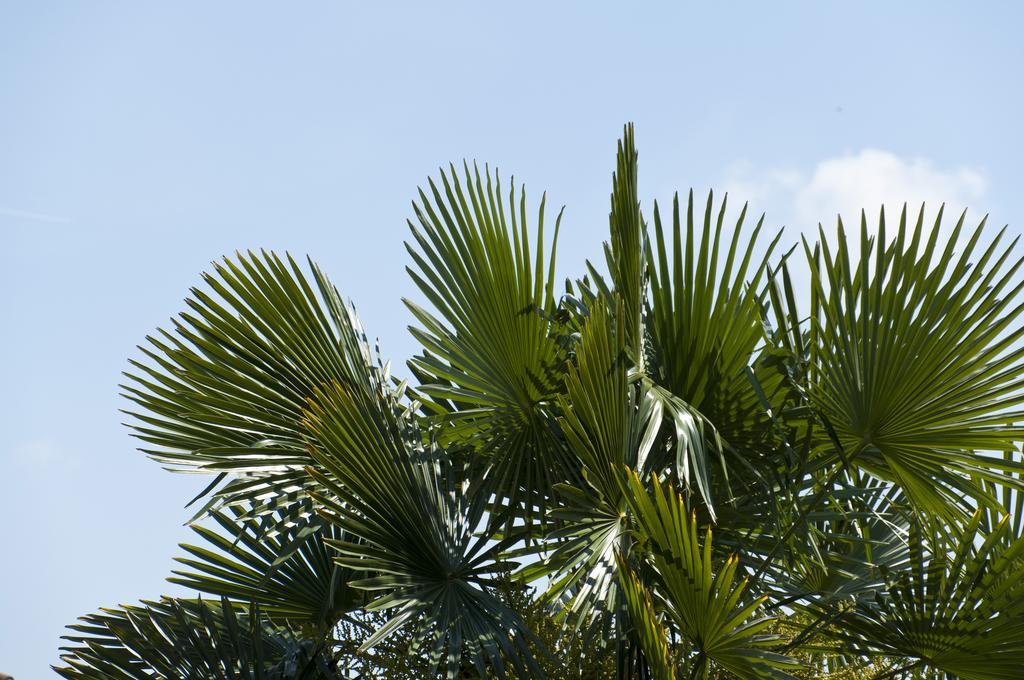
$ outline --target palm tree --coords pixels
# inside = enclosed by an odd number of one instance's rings
[[[558,678],[1018,678],[1024,663],[1024,470],[1018,445],[1024,435],[1020,258],[981,225],[972,230],[903,210],[894,228],[882,213],[870,230],[865,214],[851,239],[843,224],[787,249],[742,210],[727,223],[727,201],[676,199],[665,215],[655,202],[647,220],[637,196],[637,157],[631,125],[618,146],[604,263],[556,289],[555,255],[560,213],[553,223],[487,168],[451,166],[419,192],[408,244],[409,274],[426,303],[407,302],[422,351],[408,363],[409,380],[399,380],[369,346],[353,311],[317,266],[269,253],[250,253],[217,263],[171,328],[151,336],[123,385],[143,452],[173,470],[211,475],[211,483],[195,500],[197,545],[186,545],[170,580],[204,596],[153,600],[88,615],[72,626],[57,671],[66,678],[300,678],[399,677]]]

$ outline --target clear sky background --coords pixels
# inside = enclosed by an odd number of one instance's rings
[[[725,190],[795,238],[821,221],[885,202],[942,200],[1019,234],[1024,228],[1022,9],[1018,3],[728,3],[729,10],[634,2],[628,12],[610,3],[393,3],[24,2],[0,1],[0,421],[0,669],[24,680],[49,676],[63,626],[95,608],[161,595],[189,514],[182,506],[203,484],[197,478],[171,475],[138,453],[121,420],[117,383],[137,343],[183,308],[183,299],[212,259],[238,249],[262,247],[313,255],[357,306],[368,330],[397,363],[414,353],[400,296],[412,294],[402,244],[415,188],[442,163],[466,158],[492,162],[565,210],[558,273],[576,275],[604,238],[615,140],[626,120],[637,122],[642,196],[667,200],[675,189]]]

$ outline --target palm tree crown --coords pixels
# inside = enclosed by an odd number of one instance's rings
[[[781,236],[710,195],[703,206],[690,196],[644,215],[637,193],[637,154],[631,125],[618,144],[604,264],[588,263],[585,276],[558,284],[554,266],[559,222],[488,168],[451,166],[417,194],[407,251],[420,302],[407,301],[423,351],[408,362],[409,380],[398,380],[370,347],[353,311],[317,266],[262,251],[217,262],[171,327],[148,338],[123,387],[143,452],[173,470],[208,474],[212,481],[194,502],[197,544],[184,546],[171,580],[203,596],[152,600],[90,614],[71,626],[57,671],[66,678],[795,678],[948,678],[1012,680],[1024,669],[1024,468],[1019,451],[1024,386],[1019,259],[1002,237],[921,212],[848,231],[843,224],[786,248]]]

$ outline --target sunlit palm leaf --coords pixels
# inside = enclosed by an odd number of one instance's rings
[[[625,345],[635,366],[642,368],[644,364],[643,329],[643,313],[646,296],[646,272],[644,268],[644,251],[646,243],[646,227],[640,209],[637,187],[638,156],[635,144],[633,125],[627,125],[618,144],[609,219],[610,225],[610,242],[605,245],[606,260],[615,292],[622,300],[622,312],[619,323],[625,335]]]
[[[815,408],[834,427],[844,452],[830,447],[832,457],[841,455],[871,474],[898,483],[921,511],[948,516],[971,509],[961,498],[964,493],[982,502],[994,502],[968,476],[999,477],[999,471],[1014,468],[1000,456],[980,452],[1011,450],[1024,434],[1018,423],[1024,401],[1023,328],[1013,325],[1024,309],[1017,296],[1023,284],[1013,281],[1022,259],[1009,259],[1014,244],[1001,248],[1001,231],[983,251],[977,248],[985,223],[969,234],[963,234],[963,215],[941,245],[941,209],[929,234],[922,210],[914,227],[907,228],[905,208],[891,244],[888,240],[883,214],[876,238],[868,237],[866,220],[862,219],[859,258],[852,255],[840,221],[835,254],[822,233],[819,266],[814,267],[811,324],[811,398]],[[812,267],[818,258],[805,241],[805,248]]]
[[[502,503],[530,518],[545,507],[544,499],[555,484],[572,479],[573,472],[548,407],[561,387],[561,358],[548,321],[555,311],[554,284],[555,247],[561,214],[556,221],[550,256],[545,255],[544,199],[539,206],[535,236],[529,233],[525,193],[510,189],[506,203],[499,177],[466,166],[463,181],[452,165],[450,173],[441,172],[440,187],[430,180],[428,193],[421,191],[419,203],[414,205],[419,226],[409,222],[414,242],[406,246],[416,265],[407,271],[434,308],[434,314],[407,300],[420,327],[411,329],[426,351],[409,364],[422,381],[418,391],[454,408],[443,416],[447,441],[468,443],[478,451],[488,468],[487,477]]]
[[[727,441],[739,447],[754,439],[759,425],[763,428],[765,420],[761,405],[745,371],[763,334],[759,311],[767,266],[781,235],[781,230],[766,244],[759,243],[763,215],[747,238],[741,240],[746,207],[741,210],[727,245],[722,244],[727,201],[723,200],[716,216],[710,192],[700,228],[697,224],[692,190],[687,199],[685,219],[681,216],[678,195],[674,198],[670,228],[671,254],[658,205],[654,205],[655,248],[648,251],[651,295],[649,324],[656,364],[649,369],[659,383],[705,415]]]
[[[616,295],[622,300],[620,320],[626,355],[637,372],[649,375],[658,386],[648,386],[648,396],[661,402],[666,415],[687,432],[677,432],[677,440],[693,439],[695,410],[711,420],[705,434],[714,437],[713,448],[720,448],[718,419],[728,426],[733,439],[742,435],[745,442],[753,439],[749,419],[764,419],[761,407],[744,371],[761,336],[758,289],[779,235],[758,256],[760,260],[752,264],[760,222],[743,250],[740,246],[741,215],[721,271],[718,262],[725,206],[723,202],[712,241],[712,205],[709,197],[702,239],[695,245],[692,194],[684,234],[677,200],[673,218],[673,262],[668,264],[664,229],[655,203],[657,255],[651,249],[637,195],[637,155],[632,127],[628,125],[619,146],[611,200],[610,243],[606,245],[607,264]],[[677,446],[676,473],[687,485],[694,481],[714,516],[711,473],[704,446]],[[599,291],[608,297],[611,293],[592,266],[591,274]],[[718,485],[727,487],[727,474],[722,474]]]
[[[986,533],[992,533],[1000,522],[1008,518],[1008,530],[1000,534],[1006,542],[1012,541],[1024,535],[1024,470],[1005,473],[999,479],[977,479],[978,484],[983,484],[992,496],[998,499],[999,507],[988,506],[981,508],[983,512],[980,528]],[[1007,463],[1021,460],[1021,452],[1007,452],[1003,456]]]
[[[1005,518],[987,538],[977,536],[983,512],[977,511],[960,537],[930,532],[926,541],[919,530],[912,532],[910,542],[911,563],[909,569],[893,575],[886,597],[879,597],[876,603],[863,602],[839,623],[838,630],[841,638],[863,653],[906,658],[937,670],[952,674],[964,680],[1011,680],[1019,677],[1024,664],[1024,537],[1008,538],[1010,524]]]
[[[566,394],[560,397],[562,429],[574,452],[583,464],[586,481],[615,504],[621,496],[618,480],[624,465],[637,466],[647,454],[635,445],[640,442],[631,423],[636,406],[635,391],[630,384],[627,344],[628,334],[620,320],[623,316],[624,303],[617,297],[618,304],[614,310],[602,302],[596,305],[582,330],[575,364],[569,368],[566,378]]]
[[[632,633],[636,636],[654,680],[674,680],[678,677],[668,642],[668,635],[655,608],[651,592],[644,587],[625,559],[620,554],[617,558],[619,581],[628,614],[632,625]]]
[[[790,678],[784,669],[797,667],[797,662],[767,650],[776,643],[775,636],[764,634],[773,620],[767,617],[753,618],[768,598],[743,599],[745,582],[734,582],[739,561],[733,556],[716,569],[713,560],[710,526],[702,543],[699,539],[696,516],[688,511],[685,501],[671,486],[664,486],[654,477],[652,491],[648,492],[638,475],[631,471],[627,478],[629,504],[635,518],[634,538],[645,547],[656,575],[653,593],[660,608],[666,613],[676,630],[693,645],[697,653],[689,662],[694,677],[710,678],[711,661],[739,678]]]
[[[214,264],[214,273],[203,275],[211,290],[194,289],[187,303],[190,309],[173,322],[173,331],[160,331],[143,350],[150,362],[133,362],[134,370],[123,390],[143,410],[133,413],[132,427],[150,456],[176,470],[218,475],[207,493],[223,481],[210,505],[241,502],[261,512],[304,501],[308,478],[303,468],[313,462],[306,449],[307,435],[301,423],[306,401],[318,388],[337,380],[367,383],[370,370],[369,351],[357,320],[324,275],[311,263],[316,291],[291,257],[251,253]]]

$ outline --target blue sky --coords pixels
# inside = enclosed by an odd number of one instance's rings
[[[182,506],[202,485],[199,479],[168,474],[139,454],[121,422],[118,377],[144,336],[182,309],[182,300],[212,259],[236,249],[262,247],[313,255],[357,306],[365,325],[397,363],[414,352],[400,296],[412,294],[402,244],[415,188],[443,162],[465,158],[491,162],[526,183],[529,194],[566,207],[558,273],[576,275],[604,238],[614,143],[624,121],[636,121],[643,197],[667,200],[675,189],[726,190],[794,238],[820,221],[884,202],[946,200],[1019,234],[1024,228],[1022,104],[1021,9],[1014,3],[729,3],[729,12],[672,3],[621,8],[605,3],[395,4],[385,9],[372,3],[222,3],[0,2],[0,355],[6,359],[0,405],[4,524],[0,542],[0,670],[25,679],[46,675],[64,625],[95,608],[161,594],[189,514]]]

